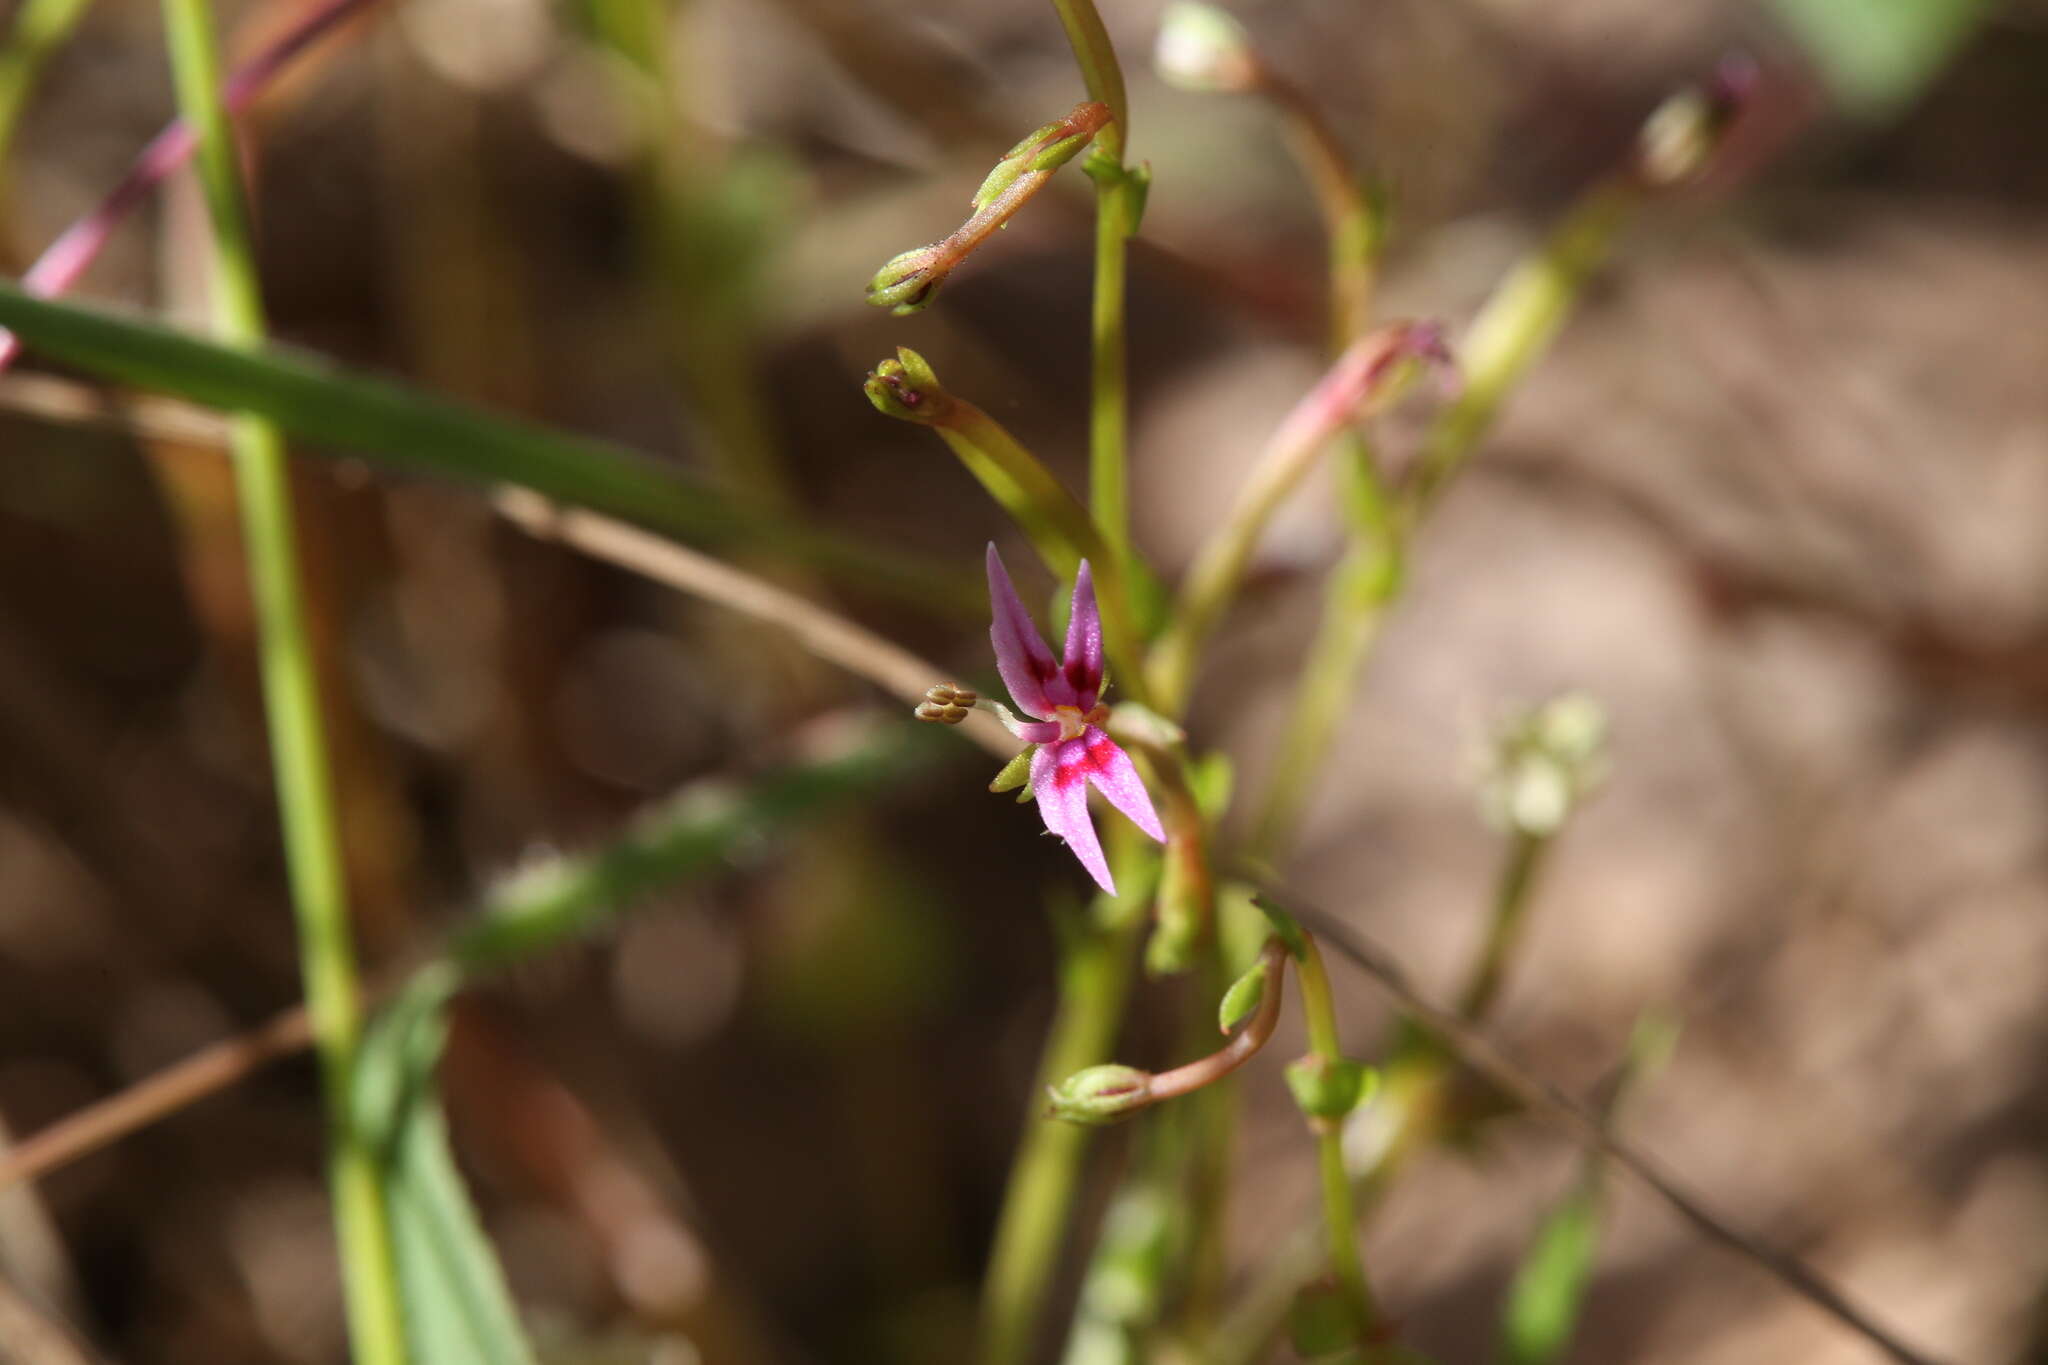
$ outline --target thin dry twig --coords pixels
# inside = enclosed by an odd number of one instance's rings
[[[498,511],[514,524],[540,539],[556,541],[684,592],[724,606],[784,631],[814,656],[871,681],[915,706],[929,687],[947,677],[936,666],[818,604],[731,565],[615,519],[561,507],[524,489],[503,489],[493,499]],[[959,727],[992,752],[1008,760],[1020,746],[991,714],[975,711]]]
[[[43,1176],[242,1080],[271,1062],[305,1049],[311,1040],[304,1006],[293,1006],[247,1032],[210,1045],[119,1092],[94,1103],[38,1132],[0,1156],[0,1191]]]
[[[496,493],[493,506],[509,521],[539,539],[556,542],[781,629],[815,657],[869,680],[915,707],[929,687],[949,677],[943,670],[829,609],[734,566],[618,520],[560,506],[528,490],[506,487]],[[46,420],[125,432],[141,438],[191,446],[223,447],[226,429],[224,420],[207,410],[175,400],[159,398],[112,398],[94,386],[51,377],[14,375],[0,381],[0,407]],[[990,714],[975,711],[959,727],[993,753],[1008,760],[1019,746]]]
[[[1394,956],[1343,922],[1288,893],[1273,888],[1264,894],[1303,922],[1337,952],[1365,972],[1399,1008],[1444,1041],[1464,1063],[1521,1102],[1532,1113],[1554,1124],[1575,1142],[1602,1155],[1633,1175],[1698,1232],[1757,1265],[1785,1286],[1862,1337],[1901,1365],[1940,1365],[1939,1359],[1913,1348],[1855,1304],[1822,1275],[1797,1258],[1733,1227],[1687,1190],[1657,1160],[1609,1132],[1595,1113],[1514,1059],[1487,1031],[1424,999]]]

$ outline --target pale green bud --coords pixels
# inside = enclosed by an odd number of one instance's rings
[[[902,316],[921,311],[954,264],[941,245],[935,244],[900,253],[877,271],[866,286],[866,298],[871,304],[890,308],[893,314]]]
[[[1052,1114],[1072,1123],[1100,1126],[1115,1122],[1148,1103],[1151,1073],[1121,1064],[1102,1064],[1074,1073],[1056,1086],[1048,1087]]]

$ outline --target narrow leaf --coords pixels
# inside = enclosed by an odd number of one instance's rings
[[[791,554],[915,602],[930,604],[947,577],[919,561],[796,525],[627,448],[472,409],[393,382],[342,370],[321,358],[275,347],[256,354],[233,351],[157,324],[30,297],[11,284],[0,284],[0,325],[15,331],[35,353],[119,383],[172,394],[206,406],[261,415],[329,454],[364,456],[406,473],[521,486],[563,503],[617,516],[684,541],[714,546],[757,545]]]
[[[379,1016],[365,1041],[356,1077],[354,1115],[379,1155],[407,1338],[416,1360],[460,1361],[483,1365],[533,1365],[534,1359],[499,1266],[454,1162],[434,1081],[445,1032],[445,1009],[458,977],[445,963],[424,969]]]

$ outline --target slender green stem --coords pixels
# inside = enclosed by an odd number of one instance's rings
[[[1126,257],[1129,233],[1127,196],[1121,184],[1098,186],[1094,290],[1091,318],[1092,356],[1090,424],[1090,498],[1094,516],[1113,552],[1123,562],[1131,557],[1127,447],[1127,368],[1125,326]]]
[[[355,1358],[366,1365],[401,1365],[407,1352],[380,1170],[354,1119],[351,1100],[361,1027],[357,976],[312,649],[300,590],[285,452],[280,430],[267,420],[245,415],[232,420],[230,439],[260,634],[261,664],[289,882],[297,921],[309,1019],[320,1060],[329,1128],[329,1171]],[[229,345],[254,352],[264,344],[265,323],[235,151],[221,98],[215,35],[208,0],[164,0],[165,23],[182,114],[198,135],[198,164],[213,229],[216,327]]]
[[[1082,1163],[1095,1129],[1043,1118],[1042,1087],[1035,1091],[1021,1146],[1013,1164],[984,1285],[982,1308],[982,1360],[985,1365],[1020,1365],[1031,1358],[1045,1305],[1063,1250]],[[1060,1000],[1039,1071],[1042,1085],[1051,1085],[1108,1055],[1118,1031],[1134,974],[1136,951],[1157,874],[1158,860],[1148,843],[1113,831],[1116,879],[1123,892],[1118,898],[1099,897],[1092,918],[1065,947],[1060,976]]]
[[[605,63],[619,106],[631,112],[638,144],[631,175],[637,248],[659,303],[660,335],[706,436],[710,462],[726,484],[766,509],[787,509],[795,500],[766,417],[767,404],[753,366],[759,231],[737,230],[730,175],[714,163],[709,137],[691,125],[681,101],[688,84],[676,80],[671,59],[671,6],[662,0],[589,0],[587,11],[597,38],[616,60]]]
[[[1261,535],[1285,496],[1299,484],[1338,432],[1398,396],[1413,371],[1410,360],[1437,357],[1435,330],[1411,323],[1390,325],[1353,344],[1280,423],[1259,455],[1231,511],[1198,552],[1181,589],[1171,623],[1153,651],[1151,681],[1160,706],[1175,715],[1186,705],[1200,655],[1236,594]]]
[[[1106,543],[1095,521],[1035,455],[981,408],[950,395],[942,417],[930,423],[969,469],[1029,535],[1050,569],[1061,578],[1071,578],[1081,558],[1090,559],[1102,613],[1105,649],[1118,680],[1131,700],[1150,704],[1130,586],[1129,559]]]
[[[1316,1117],[1309,1120],[1316,1135],[1326,1246],[1329,1263],[1360,1346],[1368,1346],[1383,1334],[1383,1317],[1368,1284],[1358,1243],[1351,1178],[1344,1162],[1342,1118]],[[1298,962],[1301,996],[1312,1057],[1334,1064],[1342,1060],[1332,988],[1320,950],[1312,935],[1302,934],[1307,951]]]
[[[1098,143],[1121,165],[1128,127],[1128,108],[1123,74],[1113,47],[1093,0],[1053,0],[1053,5],[1066,32],[1091,99],[1109,106],[1113,123],[1098,136]]]
[[[1501,989],[1506,967],[1519,944],[1536,878],[1552,839],[1519,830],[1513,833],[1496,887],[1493,910],[1481,953],[1459,998],[1458,1013],[1470,1022],[1481,1019],[1489,1012]]]
[[[1110,108],[1112,119],[1096,136],[1096,153],[1109,169],[1098,173],[1093,302],[1091,312],[1090,500],[1092,512],[1110,549],[1123,564],[1130,561],[1127,440],[1126,263],[1129,237],[1135,231],[1133,189],[1124,167],[1128,133],[1128,105],[1121,67],[1093,0],[1053,0],[1091,97]]]
[[[1339,437],[1338,461],[1347,489],[1348,549],[1328,578],[1320,626],[1305,663],[1276,762],[1258,809],[1248,853],[1268,865],[1283,855],[1330,749],[1337,726],[1401,579],[1403,548],[1389,513],[1389,499],[1367,441],[1355,431]],[[1331,359],[1336,358],[1366,332],[1385,225],[1381,211],[1322,112],[1304,92],[1260,63],[1258,88],[1282,115],[1298,160],[1315,194],[1329,247],[1328,296]]]
[[[1549,346],[1569,314],[1590,274],[1607,259],[1615,236],[1633,217],[1645,196],[1640,184],[1619,176],[1588,190],[1536,251],[1516,265],[1486,303],[1461,342],[1458,352],[1463,391],[1435,422],[1425,442],[1421,464],[1405,499],[1406,520],[1413,520],[1429,507],[1489,428],[1502,402]]]
[[[1381,245],[1385,234],[1382,214],[1341,142],[1314,102],[1300,89],[1261,64],[1258,89],[1280,114],[1296,157],[1314,193],[1323,222],[1329,256],[1328,284],[1330,353],[1334,358],[1366,331]]]
[[[1375,1102],[1382,1115],[1391,1116],[1392,1134],[1367,1167],[1346,1174],[1353,1196],[1366,1208],[1372,1208],[1406,1160],[1437,1137],[1447,1121],[1446,1091],[1456,1060],[1427,1033],[1405,1025]],[[1459,994],[1459,1016],[1479,1023],[1490,1011],[1522,926],[1550,839],[1516,833],[1507,852],[1494,891],[1484,946]],[[1300,1285],[1316,1274],[1326,1252],[1303,1226],[1269,1262],[1237,1304],[1219,1334],[1208,1365],[1247,1365],[1264,1351]],[[1309,971],[1303,967],[1304,1004],[1310,997]],[[1328,1194],[1328,1171],[1324,1170],[1325,1198]],[[1327,1213],[1322,1231],[1327,1242]]]
[[[21,114],[48,60],[69,37],[86,11],[86,0],[25,0],[15,16],[5,47],[0,49],[0,202],[5,202],[7,179],[5,168]]]

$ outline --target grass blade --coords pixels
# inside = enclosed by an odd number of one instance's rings
[[[686,542],[714,546],[759,546],[798,557],[907,601],[929,606],[936,600],[980,612],[979,600],[943,594],[947,576],[923,561],[804,528],[621,446],[475,410],[390,381],[346,371],[312,355],[275,348],[239,352],[151,322],[30,297],[13,285],[0,284],[0,322],[42,355],[114,382],[171,394],[214,408],[258,415],[333,455],[359,455],[406,473],[525,487],[562,503],[610,514]]]

